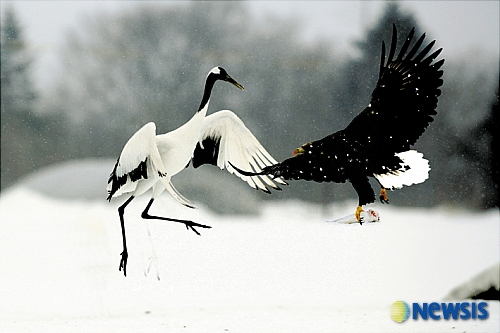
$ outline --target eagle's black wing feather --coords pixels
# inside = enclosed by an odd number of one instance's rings
[[[393,25],[393,34],[387,61],[385,55],[385,44],[382,42],[382,49],[379,78],[368,107],[358,114],[346,128],[322,139],[302,145],[297,155],[282,162],[265,168],[257,174],[265,174],[286,179],[300,179],[319,182],[329,181],[338,182],[350,181],[358,194],[360,206],[375,201],[375,196],[366,177],[376,174],[384,174],[400,168],[401,159],[395,154],[409,150],[432,121],[436,111],[438,97],[441,93],[439,88],[443,84],[441,67],[445,60],[440,60],[432,64],[442,50],[440,49],[427,56],[434,45],[434,40],[420,51],[425,38],[424,33],[410,49],[411,42],[414,35],[414,29],[411,30],[396,58],[397,31]]]
[[[369,106],[353,119],[345,130],[351,138],[356,138],[366,150],[376,150],[380,153],[392,154],[409,150],[432,121],[436,111],[438,97],[441,93],[439,88],[443,82],[441,78],[443,72],[440,68],[445,60],[441,60],[432,65],[431,64],[440,53],[441,48],[425,58],[434,45],[434,41],[428,44],[421,52],[418,51],[424,40],[426,34],[422,35],[407,55],[405,55],[414,33],[412,28],[396,59],[392,60],[395,47],[396,31],[394,27],[391,50],[386,64],[383,47],[382,52],[381,67],[377,84],[373,92]]]
[[[320,140],[303,145],[304,152],[300,155],[289,158],[280,163],[264,168],[262,173],[271,175],[274,177],[283,177],[284,179],[303,180],[321,182],[345,182],[348,177],[348,160],[354,158],[350,144],[345,140],[341,130]]]

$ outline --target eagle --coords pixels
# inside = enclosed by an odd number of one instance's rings
[[[334,182],[339,183],[350,182],[357,193],[359,199],[355,214],[357,221],[362,224],[363,206],[375,202],[376,198],[375,193],[370,184],[369,177],[375,178],[380,186],[379,198],[382,203],[389,203],[387,191],[424,182],[428,177],[430,169],[428,162],[420,152],[410,149],[433,120],[441,91],[444,59],[436,61],[443,48],[430,53],[436,41],[431,42],[421,49],[425,37],[425,33],[409,48],[416,30],[412,28],[396,57],[397,29],[393,24],[392,42],[387,59],[385,45],[382,41],[381,59],[378,80],[367,107],[354,118],[347,127],[319,140],[306,143],[293,151],[293,157],[259,170],[247,171],[236,168],[238,172],[248,176],[259,175],[267,175],[288,180],[302,180],[320,182]]]

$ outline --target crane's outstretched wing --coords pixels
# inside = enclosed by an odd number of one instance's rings
[[[166,170],[161,159],[156,143],[156,127],[154,123],[150,122],[145,125],[132,136],[125,145],[108,180],[107,190],[109,195],[107,199],[110,201],[112,197],[133,191],[137,185],[137,181],[150,178],[154,175],[162,178],[166,176]]]
[[[246,176],[236,172],[230,162],[235,166],[241,168],[260,172],[263,168],[277,163],[277,161],[271,156],[239,118],[232,112],[228,110],[222,110],[206,117],[204,123],[200,138],[192,157],[192,165],[196,168],[204,164],[211,164],[217,166],[221,169],[226,168],[229,173],[234,173],[249,184],[253,188],[269,192],[267,186],[276,189],[280,189],[275,183],[286,185],[286,182],[279,178],[271,180],[267,175],[254,176]]]
[[[382,42],[382,49],[379,78],[368,107],[357,116],[353,120],[345,130],[347,136],[356,141],[358,145],[370,150],[375,149],[380,152],[386,151],[392,154],[409,150],[432,121],[436,113],[435,109],[441,92],[439,88],[443,83],[442,76],[444,72],[440,69],[445,59],[433,63],[442,50],[440,49],[427,56],[434,45],[435,40],[420,50],[426,34],[421,36],[407,53],[414,35],[414,28],[410,32],[397,56],[394,58],[396,51],[397,33],[396,28],[393,24],[393,33],[391,45],[387,61],[385,53],[385,44]]]

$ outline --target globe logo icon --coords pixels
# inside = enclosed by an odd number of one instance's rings
[[[392,304],[390,311],[391,318],[396,322],[400,323],[404,321],[409,317],[410,311],[409,307],[407,303],[403,301],[397,301]]]

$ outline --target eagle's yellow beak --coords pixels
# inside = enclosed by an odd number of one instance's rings
[[[298,147],[300,148],[296,148],[292,153],[292,156],[295,156],[303,154],[305,151],[302,147]]]

